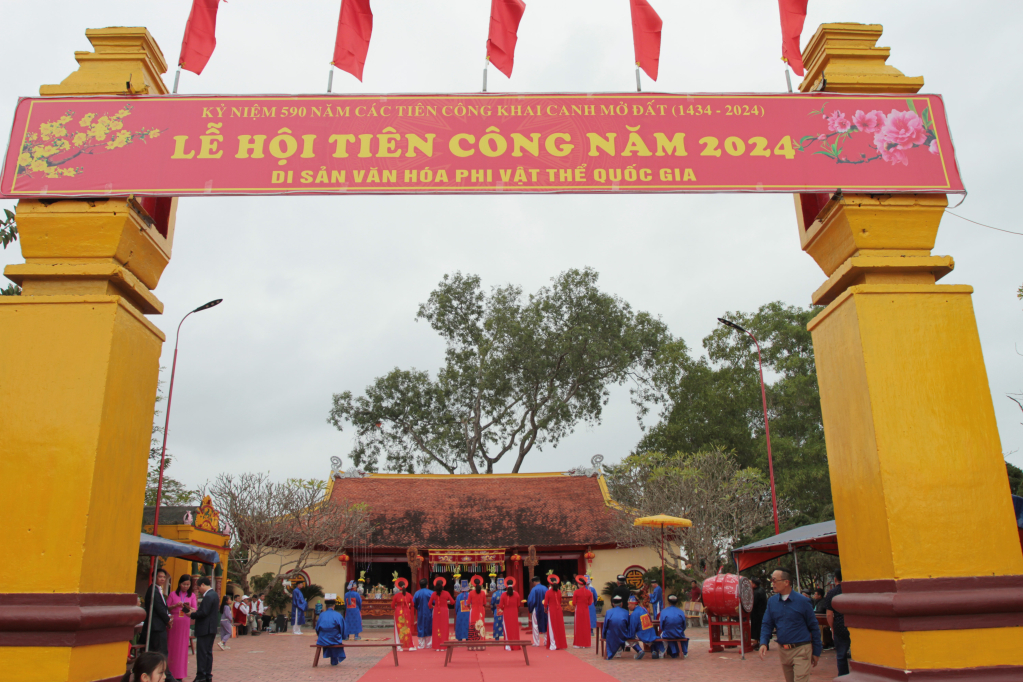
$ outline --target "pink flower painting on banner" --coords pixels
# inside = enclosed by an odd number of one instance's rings
[[[892,109],[888,115],[879,110],[865,111],[857,110],[850,119],[839,109],[826,113],[827,104],[808,115],[820,115],[827,123],[828,133],[804,135],[796,148],[800,151],[806,151],[813,148],[812,154],[822,155],[844,164],[863,164],[879,160],[895,165],[910,165],[910,151],[919,148],[925,148],[932,154],[939,154],[938,143],[929,107],[917,112],[913,99],[908,99],[908,110]],[[870,141],[865,143],[867,151],[863,151],[865,138],[858,133],[870,135]]]

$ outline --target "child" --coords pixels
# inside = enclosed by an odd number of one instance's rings
[[[131,671],[125,673],[120,682],[164,682],[166,678],[167,659],[160,652],[142,652],[135,661]]]

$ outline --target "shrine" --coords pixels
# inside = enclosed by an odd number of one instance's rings
[[[207,575],[214,578],[214,589],[220,594],[226,594],[228,558],[230,551],[230,534],[221,527],[218,511],[213,507],[210,496],[205,496],[199,506],[162,506],[160,510],[160,522],[156,535],[178,542],[216,551],[219,556],[219,563],[214,567],[198,564],[184,559],[171,557],[161,564],[175,581],[182,575]],[[152,534],[155,508],[146,506],[143,515],[143,531]],[[149,581],[149,570],[141,570],[141,566],[136,578],[136,593],[142,593]]]
[[[373,530],[365,544],[341,549],[335,561],[305,569],[303,577],[328,592],[341,592],[350,581],[362,579],[364,619],[392,617],[390,594],[394,572],[410,581],[415,591],[420,580],[444,576],[451,592],[456,581],[466,583],[477,574],[488,582],[500,576],[515,577],[519,584],[527,584],[532,575],[546,575],[550,570],[571,583],[574,575],[590,575],[597,590],[630,568],[651,567],[661,563],[657,551],[644,547],[619,547],[612,534],[612,501],[595,457],[594,466],[567,472],[517,474],[441,475],[376,474],[353,470],[333,473],[330,494],[333,499],[367,505]],[[267,571],[279,565],[279,557],[264,559]],[[264,571],[259,563],[251,570],[255,575]]]

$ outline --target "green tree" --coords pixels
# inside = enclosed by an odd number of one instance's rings
[[[17,226],[15,216],[10,210],[4,209],[5,218],[0,220],[0,244],[5,250],[9,244],[17,240],[18,236]],[[22,289],[15,284],[9,283],[4,288],[0,288],[0,295],[20,295]]]
[[[690,519],[692,527],[665,527],[662,533],[665,568],[680,573],[687,572],[701,579],[714,573],[727,559],[729,549],[741,538],[767,523],[771,517],[770,491],[766,477],[755,468],[740,468],[734,454],[716,448],[690,454],[643,453],[630,455],[621,464],[607,468],[606,479],[610,496],[617,504],[611,531],[620,546],[646,546],[660,554],[662,543],[661,528],[637,527],[633,525],[635,518],[660,514]]]
[[[446,341],[445,362],[434,380],[426,371],[396,369],[377,379],[357,399],[348,391],[334,395],[328,422],[340,430],[348,422],[355,428],[356,440],[351,456],[356,466],[409,473],[437,466],[451,474],[464,468],[474,473],[493,473],[494,466],[508,454],[515,459],[511,471],[518,472],[527,454],[546,445],[555,446],[580,423],[599,424],[611,385],[633,381],[642,386],[653,372],[658,351],[671,340],[665,325],[646,312],[634,312],[628,303],[597,288],[598,273],[591,269],[566,271],[523,301],[521,288],[509,284],[486,293],[477,275],[446,275],[419,310],[417,317],[427,321]]]
[[[811,337],[806,326],[819,309],[807,309],[775,302],[764,305],[755,313],[730,312],[723,315],[753,333],[760,342],[763,358],[776,486],[788,528],[834,518],[820,402]],[[655,378],[663,398],[662,420],[640,441],[636,452],[693,452],[718,446],[734,452],[741,467],[755,467],[767,475],[768,467],[757,353],[751,338],[722,325],[702,340],[709,357],[694,359],[677,350],[665,358]]]
[[[1007,472],[1011,493],[1023,497],[1023,470],[1006,461]]]

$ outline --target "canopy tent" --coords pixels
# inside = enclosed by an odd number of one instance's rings
[[[145,556],[176,557],[191,561],[214,565],[219,562],[219,556],[216,551],[182,543],[145,533],[140,533],[140,539],[139,554]]]
[[[835,520],[800,527],[733,550],[733,556],[740,571],[790,553],[798,549],[807,548],[834,555],[839,555]]]

